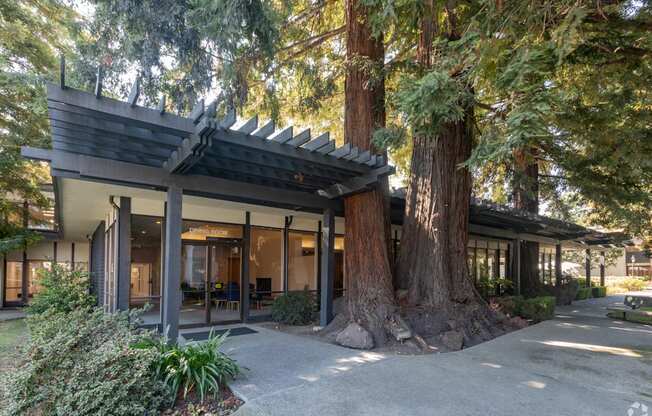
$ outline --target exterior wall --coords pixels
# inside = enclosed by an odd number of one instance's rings
[[[91,256],[89,268],[91,279],[91,292],[96,296],[99,306],[103,306],[104,296],[104,278],[105,256],[105,223],[102,221],[98,226],[93,234],[91,242]]]

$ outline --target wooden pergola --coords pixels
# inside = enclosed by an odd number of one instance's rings
[[[93,93],[70,88],[65,81],[65,63],[62,59],[60,84],[47,84],[48,113],[52,137],[52,149],[22,148],[25,158],[50,161],[53,179],[70,178],[166,191],[164,272],[162,322],[173,339],[178,332],[180,297],[178,291],[181,269],[182,194],[318,213],[323,214],[320,269],[322,278],[321,303],[321,321],[324,326],[332,317],[334,221],[335,214],[342,211],[342,197],[367,190],[383,178],[395,172],[384,156],[372,154],[347,144],[338,148],[327,132],[312,138],[310,129],[295,133],[292,126],[277,130],[272,121],[260,124],[258,116],[238,122],[233,108],[220,118],[217,114],[218,103],[205,104],[204,100],[199,101],[187,116],[167,113],[164,98],[156,109],[138,105],[141,84],[136,80],[126,102],[104,96],[100,70]],[[124,250],[119,250],[118,281],[127,288],[129,276],[129,254]],[[128,308],[128,289],[117,292],[120,308]],[[123,247],[128,246],[128,232],[122,232],[119,237]],[[243,281],[243,301],[248,302],[248,281]],[[127,222],[129,212],[120,212]],[[124,206],[130,207],[129,201],[124,201]],[[242,271],[248,280],[247,270]]]

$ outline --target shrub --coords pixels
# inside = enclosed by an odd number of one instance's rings
[[[518,314],[523,318],[532,320],[538,322],[550,319],[554,317],[556,299],[552,296],[542,296],[518,301]]]
[[[315,302],[312,295],[306,290],[299,292],[290,292],[276,298],[272,306],[272,320],[289,325],[306,325],[313,321],[316,310]]]
[[[605,286],[596,286],[591,288],[592,292],[591,295],[593,298],[597,298],[606,297],[607,293],[607,287]]]
[[[582,300],[586,299],[591,298],[592,292],[592,288],[588,287],[581,287],[578,291],[575,299],[578,300]]]
[[[496,304],[497,304],[501,312],[509,316],[519,316],[519,307],[523,300],[523,296],[504,296],[502,297],[495,298],[491,301]]]
[[[189,344],[185,346],[169,345],[162,340],[150,342],[142,342],[134,347],[148,349],[153,348],[159,352],[159,359],[155,366],[156,372],[160,379],[165,381],[175,399],[179,395],[179,391],[182,387],[184,400],[193,389],[199,396],[202,403],[207,395],[212,394],[214,398],[219,395],[220,387],[225,385],[227,380],[233,379],[240,373],[240,369],[236,362],[227,355],[218,350],[228,336],[228,332],[220,336],[215,336],[211,333],[207,341],[196,344]]]
[[[640,291],[644,289],[645,289],[646,285],[644,281],[637,278],[628,278],[621,282],[621,285],[628,291]]]
[[[80,308],[85,309],[95,304],[95,299],[89,292],[89,281],[87,273],[79,271],[72,271],[54,263],[50,269],[42,269],[38,270],[38,278],[37,283],[40,287],[38,292],[34,296],[26,312],[31,315],[41,314],[46,312],[57,313],[69,313]]]
[[[130,415],[157,414],[160,409],[171,402],[171,396],[165,385],[157,376],[155,370],[160,354],[154,349],[135,349],[130,346],[153,334],[137,330],[130,322],[136,317],[125,312],[118,314],[105,314],[101,309],[80,309],[67,313],[54,313],[50,310],[42,314],[35,325],[31,325],[31,339],[27,348],[27,359],[9,378],[9,414],[102,415]]]

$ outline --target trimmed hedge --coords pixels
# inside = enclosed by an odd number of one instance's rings
[[[278,322],[289,325],[306,325],[314,321],[317,308],[313,296],[306,290],[299,292],[290,292],[280,296],[275,299],[272,305],[272,320]]]
[[[605,286],[597,286],[590,288],[592,289],[592,293],[591,294],[593,298],[597,298],[606,297],[607,293],[607,287]]]
[[[592,288],[588,287],[581,287],[578,291],[575,299],[578,300],[582,300],[587,299],[592,297]]]
[[[543,296],[522,300],[519,305],[519,315],[523,318],[532,320],[536,322],[551,319],[554,317],[556,298],[552,296]]]
[[[506,296],[492,300],[500,306],[500,310],[505,314],[511,316],[517,316],[537,322],[553,318],[556,302],[555,296],[544,296],[526,299],[521,296]]]

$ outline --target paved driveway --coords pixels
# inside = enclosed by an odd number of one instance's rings
[[[605,318],[604,307],[623,298],[611,297],[578,302],[571,307],[559,308],[557,318],[459,352],[424,356],[400,356],[361,352],[257,327],[259,334],[231,337],[226,346],[241,364],[250,368],[245,377],[234,383],[233,389],[247,401],[240,414],[281,415],[513,415],[624,415],[635,401],[647,405],[652,415],[652,326],[632,324]]]

